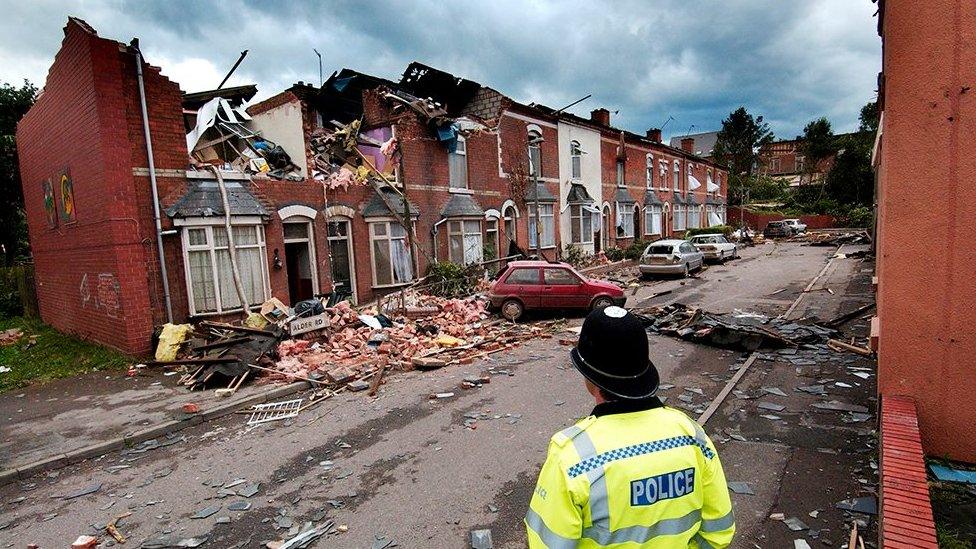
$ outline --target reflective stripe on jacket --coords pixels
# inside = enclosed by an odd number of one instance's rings
[[[529,549],[547,548],[552,549],[620,547],[662,548],[691,547],[720,549],[730,545],[735,529],[731,502],[723,470],[714,446],[699,425],[679,410],[663,407],[638,411],[588,417],[553,436],[525,519]]]

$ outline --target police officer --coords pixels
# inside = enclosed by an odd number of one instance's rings
[[[729,546],[736,528],[724,473],[715,448],[698,424],[678,410],[665,407],[656,396],[660,375],[649,359],[647,335],[641,321],[621,307],[612,306],[590,312],[583,324],[577,347],[571,351],[571,361],[584,377],[586,386],[597,404],[589,416],[553,436],[525,519],[529,549],[545,548],[552,549],[619,547],[637,548],[724,548]]]

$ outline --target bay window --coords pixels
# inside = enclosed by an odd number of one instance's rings
[[[483,258],[483,237],[479,220],[459,220],[448,222],[449,256],[450,261],[464,265],[481,262]]]
[[[591,212],[586,210],[584,206],[580,204],[570,205],[571,241],[575,244],[588,244],[593,242],[593,216]]]
[[[692,205],[688,205],[688,229],[697,229],[701,223],[701,211],[698,206]]]
[[[402,284],[414,280],[411,252],[407,244],[406,232],[402,225],[394,221],[369,222],[370,232],[370,245],[374,286],[386,286]]]
[[[686,225],[685,208],[683,205],[679,205],[675,204],[673,212],[673,229],[676,231],[682,231],[686,229]]]
[[[662,210],[660,205],[650,205],[645,208],[645,234],[651,235],[653,234],[662,235]]]
[[[539,204],[539,217],[541,225],[541,248],[555,247],[554,208],[552,204]],[[537,232],[536,227],[535,204],[528,204],[528,211],[529,237],[529,244],[531,248],[538,248],[536,241]]]
[[[618,237],[627,238],[634,237],[634,209],[630,204],[616,203],[618,216],[617,223],[617,231]]]
[[[240,300],[234,282],[227,231],[223,226],[187,226],[183,232],[183,245],[190,311],[191,315],[207,313],[222,313],[241,309]],[[259,225],[232,226],[239,274],[248,305],[260,305],[269,298],[267,265],[263,226]]]

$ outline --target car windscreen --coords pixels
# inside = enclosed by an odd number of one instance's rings
[[[649,255],[668,255],[672,253],[673,247],[670,245],[653,245],[649,247],[648,252]]]

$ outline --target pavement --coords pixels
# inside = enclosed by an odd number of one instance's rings
[[[322,539],[316,546],[362,548],[392,540],[402,547],[467,547],[470,529],[491,528],[496,548],[525,547],[522,520],[551,434],[588,414],[593,405],[557,338],[537,340],[471,365],[391,375],[375,399],[361,394],[341,395],[305,411],[298,417],[248,429],[245,416],[232,414],[139,444],[0,487],[0,546],[64,547],[80,534],[95,534],[116,516],[132,512],[117,524],[134,546],[164,546],[195,537],[207,539],[202,547],[261,547],[265,541],[280,539],[303,523],[333,520],[346,531]],[[775,421],[759,417],[753,400],[730,394],[704,427],[716,442],[729,479],[749,482],[756,495],[733,495],[739,527],[734,547],[783,547],[802,535],[767,516],[778,511],[801,518],[810,528],[831,530],[821,537],[840,547],[846,515],[832,508],[834,501],[872,488],[870,433],[873,421],[846,425],[842,413],[814,413],[808,404],[825,397],[795,394],[794,388],[827,377],[845,381],[852,365],[823,356],[813,364],[826,369],[816,379],[799,376],[790,360],[754,360],[735,389],[775,385],[785,391],[788,410]],[[824,319],[870,298],[870,265],[854,259],[834,260],[821,277],[835,293],[802,290],[825,268],[835,249],[772,243],[743,250],[743,258],[710,268],[694,279],[657,281],[638,287],[628,299],[632,307],[677,301],[719,312],[742,310],[774,315],[783,313],[803,294],[792,316],[819,315]],[[676,385],[660,394],[696,418],[713,400],[749,355],[652,335],[650,353],[665,382]],[[102,414],[93,413],[85,420],[92,428],[55,435],[70,442],[79,437],[90,438],[107,415],[123,430],[143,426],[144,412],[168,417],[178,400],[163,404],[151,393],[168,394],[168,378],[117,382],[136,391]],[[874,380],[849,379],[850,389],[830,389],[830,397],[873,406]],[[95,408],[76,404],[73,391],[50,392],[49,413],[36,415],[29,433],[46,433],[58,402],[72,402],[73,410]],[[34,388],[0,396],[1,417],[12,417],[9,398],[35,404]],[[462,378],[494,369],[490,383],[476,390],[459,389]],[[29,448],[28,430],[3,432],[4,447]],[[430,393],[453,392],[455,397],[430,400]],[[688,387],[691,404],[676,399]],[[646,299],[667,288],[671,294]]]

